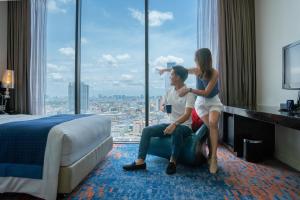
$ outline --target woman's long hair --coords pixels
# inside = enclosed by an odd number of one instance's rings
[[[211,51],[207,48],[200,48],[202,49],[198,49],[195,54],[195,60],[198,65],[199,66],[202,73],[201,77],[199,78],[204,78],[210,80],[213,74],[212,62],[212,58]]]

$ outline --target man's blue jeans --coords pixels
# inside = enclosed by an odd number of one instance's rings
[[[172,153],[171,157],[176,160],[177,160],[178,156],[179,156],[181,144],[183,143],[184,139],[192,134],[192,130],[188,126],[182,125],[178,125],[174,131],[171,135],[165,135],[163,131],[167,128],[169,124],[159,124],[157,125],[146,127],[143,129],[140,143],[139,148],[138,158],[141,159],[145,160],[150,142],[152,136],[153,137],[172,137]]]

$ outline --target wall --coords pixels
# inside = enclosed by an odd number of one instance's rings
[[[6,67],[7,63],[7,2],[1,1],[0,2],[0,80],[1,82],[3,72]]]
[[[256,41],[257,71],[257,101],[258,105],[275,106],[279,106],[280,103],[286,102],[287,99],[297,99],[298,91],[282,89],[282,47],[293,42],[300,40],[300,27],[299,23],[300,15],[300,0],[255,0]],[[275,152],[275,157],[300,171],[300,131],[294,130],[279,126],[276,126],[276,131],[275,135],[276,139]]]

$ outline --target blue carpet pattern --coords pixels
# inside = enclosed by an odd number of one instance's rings
[[[218,148],[219,166],[219,172],[215,175],[211,175],[206,164],[199,167],[191,167],[180,165],[177,166],[177,174],[170,176],[164,173],[169,160],[153,156],[147,156],[147,170],[128,172],[122,171],[122,165],[132,162],[137,155],[138,144],[115,144],[113,149],[104,161],[98,165],[94,171],[78,186],[76,190],[64,199],[117,199],[132,200],[136,199],[141,200],[152,199],[157,200],[180,199],[204,199],[208,200],[227,199],[265,199],[283,199],[288,200],[300,199],[300,173],[282,168],[277,168],[267,165],[250,163],[236,157],[223,147]]]

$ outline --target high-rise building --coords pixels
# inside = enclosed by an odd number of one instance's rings
[[[143,129],[145,125],[144,121],[142,120],[134,120],[133,123],[133,133],[137,134],[135,135],[139,135],[141,134]]]
[[[168,72],[166,73],[165,74],[165,91],[167,92],[170,87],[170,73]],[[176,65],[176,62],[167,62],[167,68],[169,69]]]
[[[160,106],[162,98],[163,97],[158,96],[157,98],[156,96],[155,103],[155,111],[160,111]]]
[[[80,88],[81,96],[80,101],[81,107],[81,111],[82,113],[86,113],[88,110],[89,106],[89,85],[85,84],[86,83],[81,82]],[[74,109],[75,101],[75,84],[73,83],[69,83],[68,90],[69,109],[69,111],[74,112],[75,108]]]

